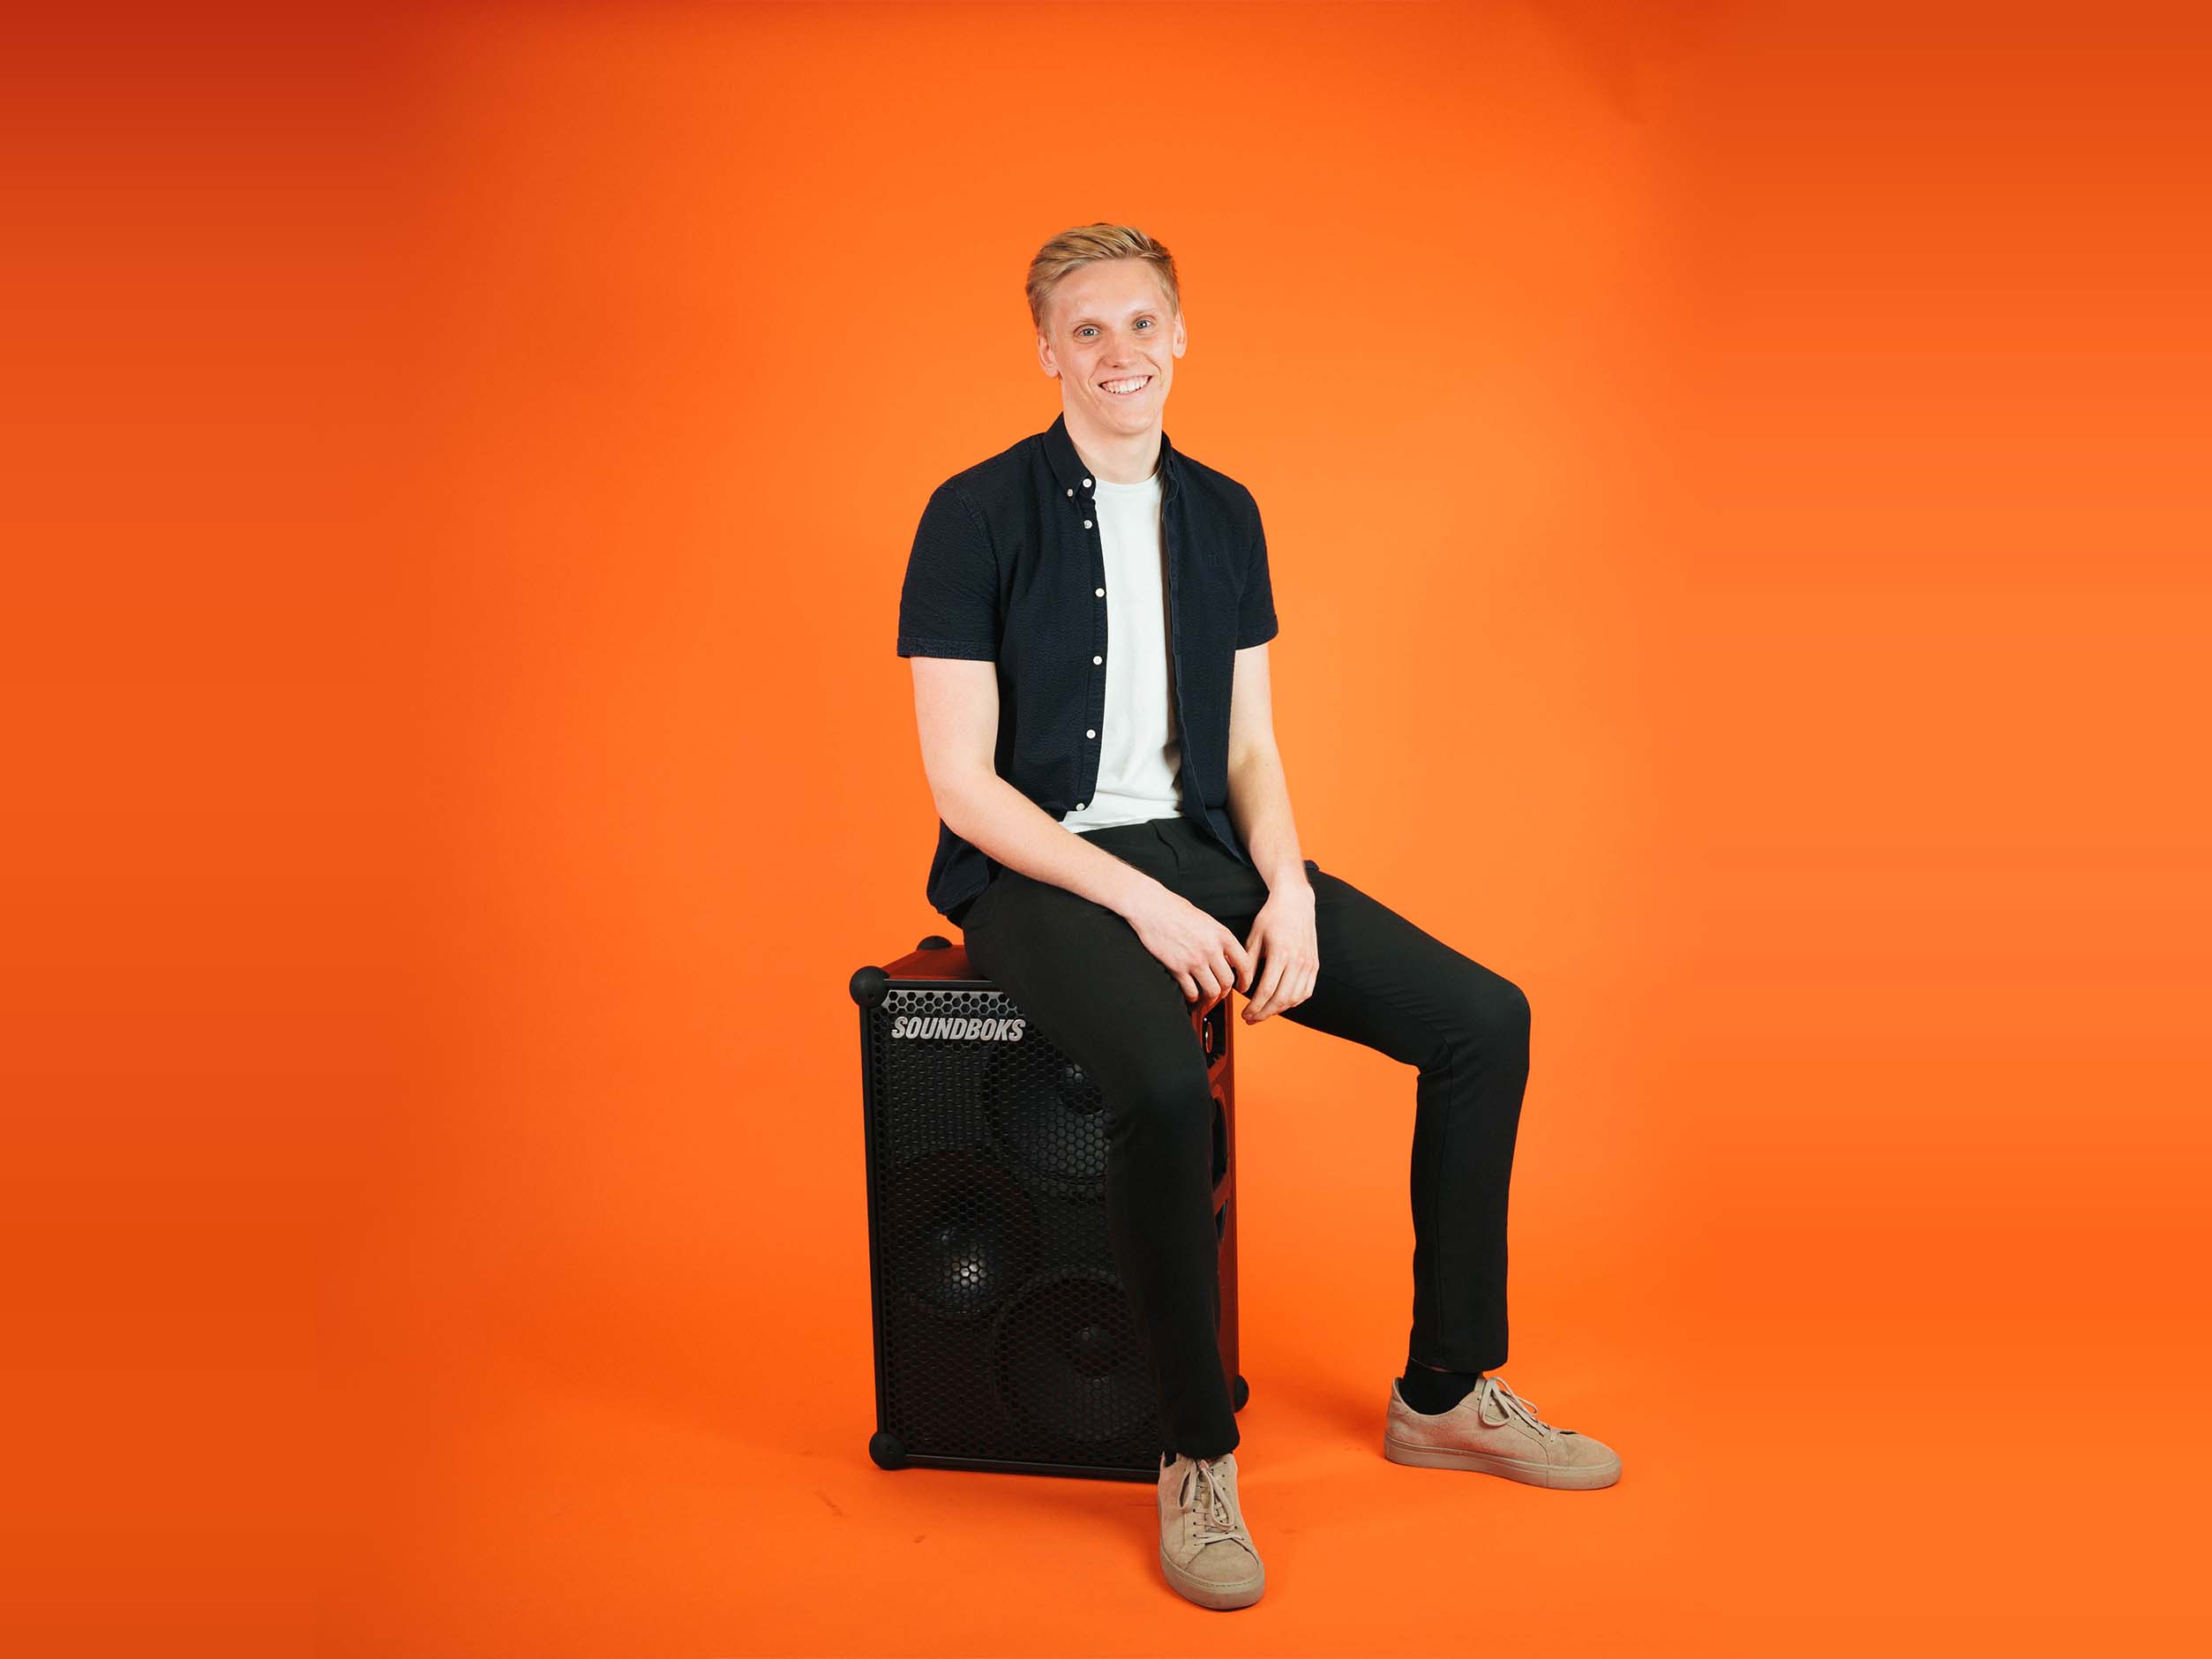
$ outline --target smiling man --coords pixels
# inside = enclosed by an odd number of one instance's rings
[[[1617,1481],[1621,1460],[1601,1442],[1549,1423],[1492,1372],[1506,1358],[1507,1198],[1529,1056],[1530,1006],[1520,988],[1302,856],[1271,715],[1268,643],[1279,632],[1261,514],[1249,490],[1169,442],[1162,410],[1188,339],[1174,262],[1165,245],[1128,226],[1096,222],[1054,236],[1031,259],[1026,287],[1042,373],[1059,383],[1061,410],[1049,427],[945,479],[926,503],[901,590],[897,653],[911,659],[923,764],[941,820],[926,897],[964,931],[969,959],[1098,1084],[1107,1111],[1105,1197],[1110,1240],[1155,1386],[1164,1440],[1158,1488],[1160,1564],[1172,1588],[1202,1606],[1239,1608],[1259,1599],[1265,1576],[1240,1502],[1236,1422],[1218,1347],[1218,1243],[1211,1204],[1212,1100],[1188,1005],[1239,991],[1251,1025],[1277,1014],[1417,1067],[1410,1190],[1414,1240],[1408,1358],[1383,1407],[1383,1456],[1413,1467],[1484,1472],[1554,1489],[1593,1489]]]

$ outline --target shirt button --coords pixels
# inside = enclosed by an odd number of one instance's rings
[[[1087,729],[1085,734],[1087,739],[1095,739],[1097,735],[1095,729]]]
[[[1104,597],[1106,590],[1101,587],[1094,589],[1094,595],[1097,597]]]
[[[1080,811],[1084,809],[1086,803],[1078,802],[1076,810]]]
[[[1074,488],[1070,487],[1067,489],[1066,492],[1069,497],[1072,497]]]
[[[1084,521],[1084,528],[1088,529],[1092,528],[1092,521]]]
[[[1102,664],[1103,660],[1102,656],[1094,655],[1093,659],[1094,665]]]
[[[1091,485],[1092,481],[1087,477],[1083,479],[1084,484],[1087,487]]]

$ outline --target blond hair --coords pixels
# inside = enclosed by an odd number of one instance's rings
[[[1046,334],[1045,318],[1052,294],[1071,272],[1089,264],[1127,259],[1143,259],[1152,267],[1173,313],[1180,316],[1180,294],[1173,258],[1164,244],[1132,226],[1099,221],[1066,229],[1047,240],[1031,260],[1025,285],[1028,302],[1037,332]]]

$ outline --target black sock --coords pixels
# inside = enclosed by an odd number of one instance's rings
[[[1405,1374],[1398,1379],[1398,1390],[1410,1408],[1421,1415],[1437,1415],[1455,1408],[1481,1379],[1482,1373],[1439,1370],[1417,1362],[1409,1354]]]

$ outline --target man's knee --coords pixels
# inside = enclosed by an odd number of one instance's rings
[[[1494,981],[1483,996],[1484,1015],[1502,1042],[1526,1051],[1530,1035],[1532,1018],[1530,1000],[1519,984],[1500,976],[1492,975]]]
[[[1130,1067],[1111,1081],[1102,1080],[1113,1134],[1161,1147],[1211,1140],[1214,1105],[1202,1053],[1193,1034],[1189,1056],[1159,1056]]]
[[[1445,1044],[1446,1052],[1458,1051],[1480,1058],[1486,1064],[1526,1065],[1528,1060],[1532,1009],[1527,995],[1515,981],[1472,964],[1457,1002],[1457,1014]]]

